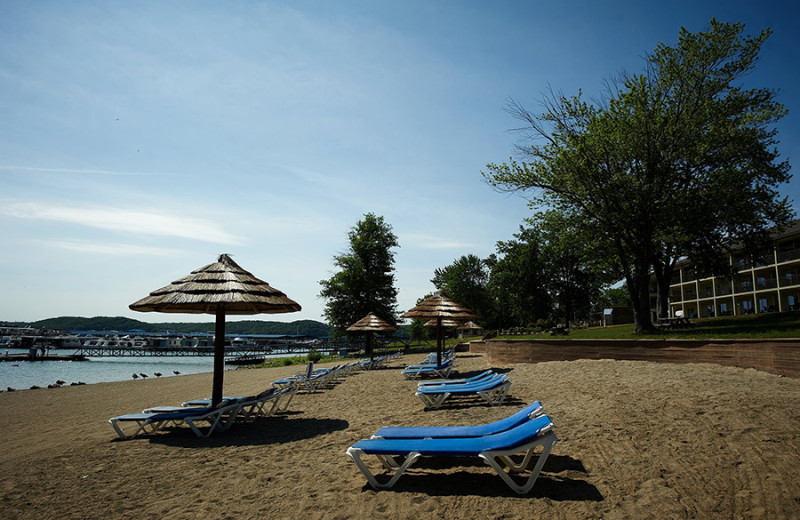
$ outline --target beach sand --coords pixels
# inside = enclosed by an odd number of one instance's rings
[[[0,461],[0,519],[208,518],[254,519],[445,518],[451,519],[576,518],[634,519],[645,518],[800,518],[800,381],[751,370],[700,364],[677,365],[605,360],[521,364],[493,367],[508,374],[513,382],[505,405],[493,408],[476,399],[452,399],[439,410],[425,411],[413,393],[417,382],[403,380],[399,370],[424,356],[403,356],[380,370],[356,373],[323,392],[296,395],[287,414],[241,425],[202,440],[185,428],[120,442],[107,421],[111,416],[209,395],[211,374],[0,393],[2,457]],[[504,417],[539,399],[556,426],[559,439],[532,492],[517,496],[479,459],[424,459],[414,465],[392,490],[373,491],[344,450],[386,425],[479,424]],[[274,380],[301,370],[301,366],[270,369],[243,369],[225,373],[226,395],[253,394]],[[483,356],[459,352],[453,377],[470,376],[488,368]]]

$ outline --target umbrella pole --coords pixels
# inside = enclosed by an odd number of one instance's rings
[[[368,334],[368,347],[370,359],[370,361],[374,361],[374,334],[371,330]]]
[[[441,366],[442,364],[443,337],[442,316],[437,317],[437,366]]]
[[[225,309],[223,305],[218,305],[216,315],[215,340],[213,381],[212,396],[212,406],[215,406],[222,401],[223,393],[224,359],[225,353]]]

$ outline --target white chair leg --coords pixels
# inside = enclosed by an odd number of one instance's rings
[[[525,445],[509,450],[484,451],[478,455],[495,470],[504,482],[514,491],[519,494],[525,494],[531,490],[554,444],[558,440],[556,435],[550,432]],[[521,472],[529,462],[537,446],[542,446],[542,451],[539,455],[537,462],[531,473],[522,485],[515,482],[502,466],[506,464],[511,472]],[[526,450],[523,462],[516,464],[508,458],[512,455],[521,453]]]
[[[282,412],[287,410],[289,405],[293,398],[296,393],[296,388],[293,388],[284,392],[280,395],[277,407],[275,412]]]
[[[488,391],[479,391],[478,394],[485,399],[492,406],[502,405],[503,402],[508,392],[511,382],[507,381],[503,385]]]
[[[346,452],[355,463],[370,484],[377,489],[382,489],[391,488],[408,468],[414,462],[418,459],[421,453],[415,452],[409,453],[403,463],[397,467],[396,472],[384,483],[379,482],[375,476],[364,463],[361,459],[363,451],[357,448],[349,447]]]
[[[425,408],[430,409],[438,409],[450,395],[450,392],[445,392],[438,394],[428,394],[417,392],[414,394],[417,395],[423,403]]]

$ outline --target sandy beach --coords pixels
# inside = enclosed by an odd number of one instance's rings
[[[423,355],[401,357],[380,370],[359,372],[322,391],[296,395],[287,414],[240,425],[207,439],[199,439],[186,428],[119,442],[107,421],[110,417],[156,405],[173,404],[210,394],[211,374],[0,393],[2,456],[0,463],[0,519],[206,518],[210,519],[301,518],[487,518],[607,518],[800,518],[800,380],[744,369],[702,364],[677,365],[605,360],[517,364],[493,368],[508,373],[513,385],[505,405],[491,408],[477,399],[455,399],[436,411],[425,411],[413,393],[417,382],[403,380],[400,370]],[[531,494],[517,496],[479,459],[420,460],[390,491],[374,491],[344,452],[350,445],[386,425],[456,425],[489,422],[508,415],[539,399],[556,426],[559,440]],[[300,371],[298,366],[273,369],[243,369],[226,373],[225,394],[250,394],[265,388],[271,381]],[[453,377],[473,375],[489,367],[481,355],[458,353]]]

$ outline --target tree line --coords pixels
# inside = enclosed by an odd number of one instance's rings
[[[54,317],[33,322],[17,323],[12,324],[18,326],[28,326],[40,329],[46,329],[68,331],[126,331],[139,330],[149,332],[171,331],[184,333],[203,332],[213,333],[215,326],[214,322],[202,323],[177,322],[167,323],[149,323],[125,317]],[[319,337],[324,337],[328,335],[331,327],[323,323],[313,320],[299,320],[292,322],[277,322],[256,320],[231,321],[226,326],[226,334],[301,335]]]

